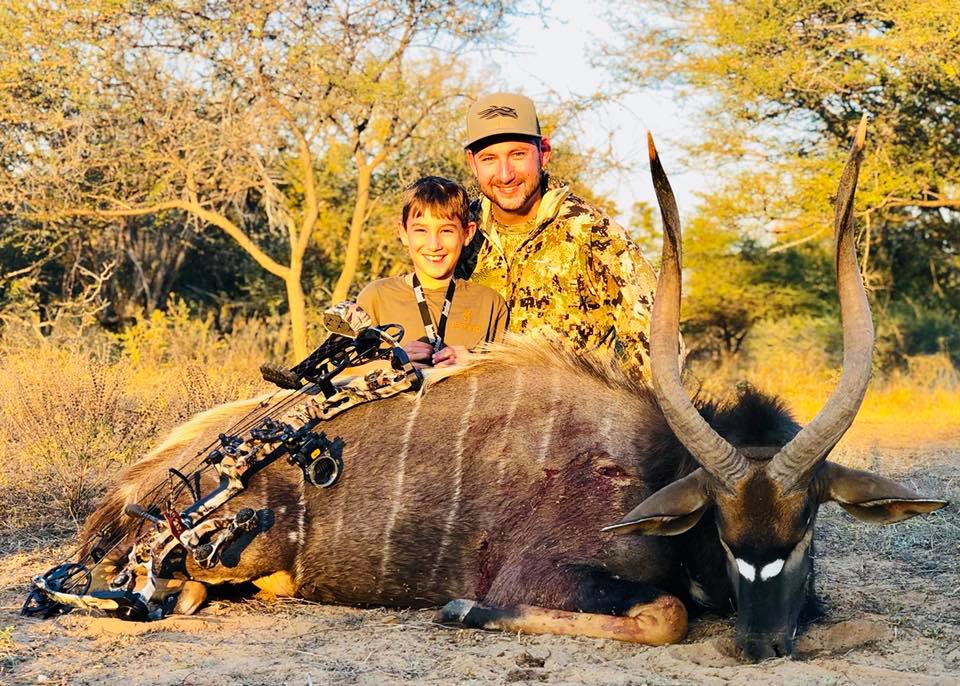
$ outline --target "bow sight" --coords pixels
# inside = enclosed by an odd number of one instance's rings
[[[300,469],[305,482],[320,488],[334,487],[343,471],[343,440],[315,430],[320,422],[360,403],[420,388],[422,378],[398,343],[404,332],[399,325],[373,327],[365,313],[353,303],[341,303],[324,313],[324,325],[331,334],[313,353],[289,370],[269,363],[260,367],[264,379],[295,393],[261,404],[196,455],[194,469],[169,469],[166,498],[159,497],[163,484],[156,485],[140,503],[130,503],[123,509],[130,522],[103,530],[97,540],[79,560],[58,565],[36,578],[20,614],[46,618],[78,607],[106,611],[126,619],[160,619],[172,610],[176,599],[161,578],[172,572],[185,575],[188,556],[202,570],[218,565],[226,549],[236,542],[241,549],[264,528],[263,517],[270,512],[246,507],[229,516],[213,516],[227,501],[246,489],[252,477],[281,458]],[[377,360],[389,360],[393,373],[377,372],[336,386],[332,380],[345,369]],[[299,410],[290,412],[299,401],[314,405],[314,414],[298,425],[279,419],[286,413],[298,418]],[[217,486],[204,496],[200,487],[201,475],[212,467],[220,477]],[[117,549],[132,534],[135,538],[127,555]],[[173,505],[186,493],[192,503],[180,510]],[[319,390],[324,400],[310,398]],[[109,566],[120,569],[111,574]]]
[[[376,360],[389,359],[393,368],[398,370],[406,366],[411,366],[409,359],[398,343],[404,332],[401,326],[392,324],[381,328],[363,325],[364,320],[369,321],[364,312],[361,318],[356,315],[357,306],[345,313],[336,312],[342,304],[324,313],[324,325],[330,333],[329,337],[305,359],[291,369],[284,369],[274,364],[263,364],[260,369],[263,378],[282,388],[296,390],[302,388],[304,380],[316,384],[328,399],[337,393],[331,379],[345,369]]]

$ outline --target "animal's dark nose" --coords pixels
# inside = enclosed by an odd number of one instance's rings
[[[741,641],[740,648],[745,659],[751,662],[756,662],[791,655],[793,648],[793,641],[782,635],[758,634],[752,634],[747,636]]]

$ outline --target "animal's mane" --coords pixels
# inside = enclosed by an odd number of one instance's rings
[[[786,445],[801,429],[781,398],[761,392],[750,385],[745,385],[739,391],[736,399],[723,403],[710,403],[708,411],[701,410],[710,423],[723,438],[737,446],[773,446]]]
[[[503,343],[487,345],[483,353],[474,355],[464,364],[448,368],[428,369],[425,373],[425,389],[447,378],[476,370],[481,372],[488,366],[506,366],[516,368],[553,368],[601,382],[611,388],[633,394],[646,394],[650,392],[649,385],[638,375],[632,374],[616,362],[611,354],[603,351],[580,352],[544,336],[536,334],[507,334]]]

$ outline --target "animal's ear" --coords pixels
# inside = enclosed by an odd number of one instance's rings
[[[698,469],[689,475],[661,489],[649,497],[624,517],[621,522],[603,528],[603,530],[619,534],[634,533],[648,535],[675,535],[685,532],[695,525],[711,502],[707,487],[709,477],[703,469]]]
[[[917,515],[932,512],[947,505],[948,501],[924,498],[905,487],[893,481],[868,472],[847,468],[830,461],[826,462],[819,478],[823,479],[820,490],[821,502],[834,501],[856,518],[867,522],[885,524],[901,521]]]

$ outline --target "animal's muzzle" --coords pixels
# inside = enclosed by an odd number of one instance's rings
[[[753,633],[737,637],[737,646],[745,660],[752,662],[757,662],[791,655],[793,651],[793,640],[790,633]]]

